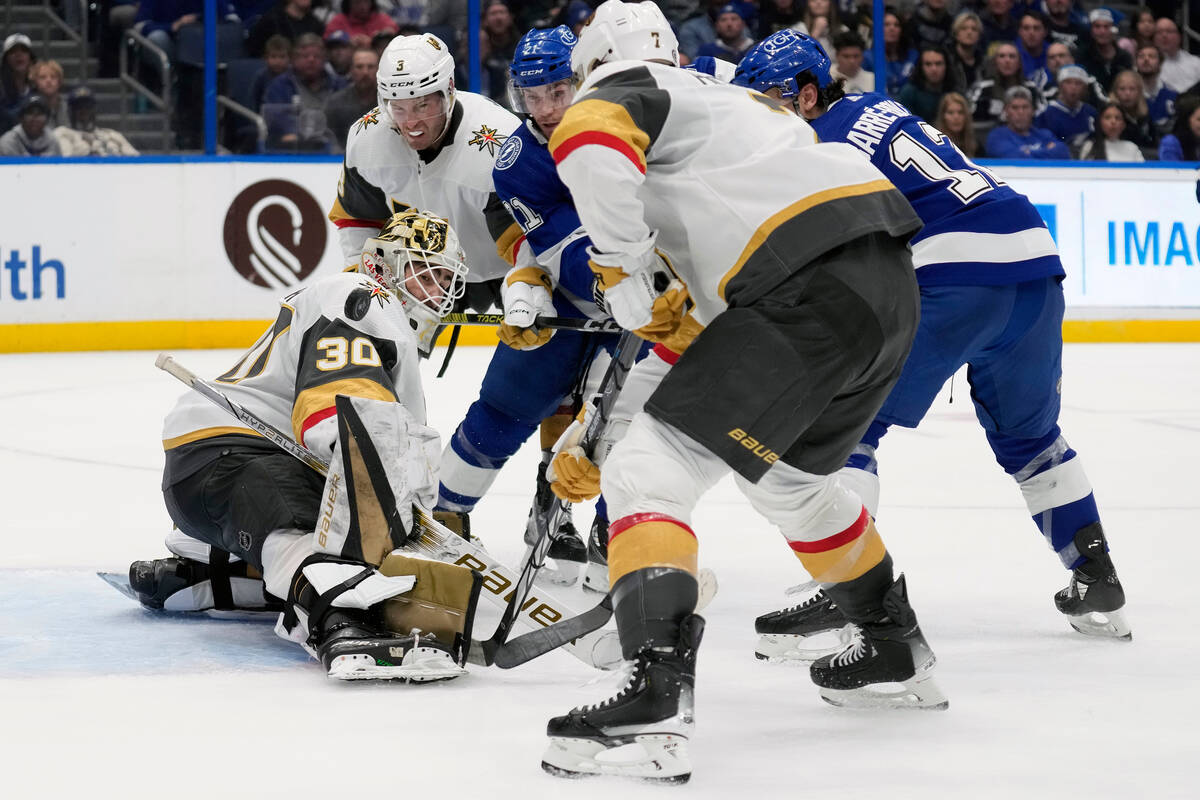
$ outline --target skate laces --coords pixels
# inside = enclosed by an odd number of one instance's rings
[[[814,580],[809,580],[790,587],[785,590],[785,596],[791,597],[797,595],[807,592],[815,588],[820,590],[820,583]],[[818,591],[817,596],[823,595],[823,591]]]
[[[789,613],[813,607],[826,601],[828,597],[823,590],[818,590],[815,594],[796,605],[784,609],[781,613]],[[801,587],[811,588],[812,585],[819,585],[814,582],[808,582],[805,584],[800,584],[789,589],[784,593],[790,595],[797,594],[806,589],[801,589]],[[793,592],[793,588],[800,591]]]
[[[866,657],[869,653],[869,645],[865,635],[861,629],[854,627],[848,637],[846,646],[843,650],[832,656],[830,664],[836,667],[848,666]]]
[[[578,707],[577,710],[584,712],[593,711],[612,704],[626,695],[636,686],[641,671],[642,661],[624,661],[617,670],[594,677],[583,684],[585,688],[594,685],[610,685],[614,688],[618,686],[622,687],[616,693],[604,700]]]

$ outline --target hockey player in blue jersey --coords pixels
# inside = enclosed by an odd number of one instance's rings
[[[1132,635],[1123,615],[1124,594],[1113,567],[1091,487],[1078,458],[1059,430],[1064,270],[1051,234],[1029,200],[962,154],[946,136],[886,96],[875,93],[843,95],[840,83],[830,79],[830,62],[819,42],[787,29],[761,42],[740,62],[734,82],[788,102],[795,112],[807,119],[822,141],[846,142],[858,148],[905,195],[925,225],[910,241],[921,297],[921,321],[901,377],[840,476],[858,492],[874,516],[879,493],[875,449],[890,426],[917,427],[945,382],[965,364],[978,418],[999,464],[1017,483],[1037,527],[1071,574],[1069,586],[1055,594],[1055,604],[1079,632],[1128,639]],[[794,657],[804,648],[796,635],[842,627],[844,621],[823,592],[802,605],[759,618],[760,657]]]
[[[511,134],[497,155],[493,177],[496,192],[520,228],[520,236],[497,239],[503,255],[516,265],[505,277],[502,288],[507,318],[521,323],[501,326],[501,339],[482,382],[480,393],[453,435],[443,456],[437,509],[468,513],[488,490],[502,467],[547,417],[552,420],[542,426],[543,463],[539,466],[537,504],[547,506],[552,498],[544,475],[554,442],[572,419],[571,396],[600,349],[613,347],[617,336],[536,328],[537,315],[600,318],[608,316],[593,300],[594,273],[587,267],[589,240],[546,147],[548,140],[575,94],[569,55],[577,37],[564,25],[553,29],[532,30],[519,41],[510,68],[510,97],[512,108],[525,115],[524,124]],[[585,546],[568,521],[550,550],[552,580],[573,583],[585,558]],[[599,543],[607,544],[607,528],[601,503],[593,529],[592,560],[603,563]],[[527,542],[533,534],[531,513]],[[578,562],[573,570],[565,562]]]

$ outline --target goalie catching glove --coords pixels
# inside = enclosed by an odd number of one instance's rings
[[[548,342],[553,333],[553,329],[536,327],[537,317],[554,313],[552,298],[553,285],[550,276],[538,267],[522,266],[509,270],[502,284],[502,300],[504,311],[504,321],[499,329],[499,337],[504,344],[516,350],[534,349]]]
[[[561,499],[573,503],[577,503],[594,498],[600,493],[600,468],[584,451],[581,444],[591,414],[595,413],[594,404],[588,403],[554,445],[555,455],[546,472],[546,477],[554,494]]]
[[[662,252],[656,249],[649,250],[640,258],[625,254],[601,253],[589,248],[589,266],[596,275],[599,288],[603,293],[608,310],[616,322],[626,329],[635,331],[641,338],[658,343],[671,336],[678,328],[683,318],[693,305],[685,285],[678,279],[670,262]],[[625,268],[632,261],[639,262],[628,272]]]

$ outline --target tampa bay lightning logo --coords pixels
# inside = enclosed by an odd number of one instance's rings
[[[518,136],[512,135],[507,138],[501,148],[498,154],[494,165],[496,170],[506,170],[514,164],[519,156],[522,148],[522,141]]]

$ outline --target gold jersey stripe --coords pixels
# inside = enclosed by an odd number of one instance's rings
[[[651,567],[669,567],[683,570],[695,576],[698,569],[698,542],[692,533],[676,524],[669,522],[655,520],[634,524],[610,540],[608,555],[610,587],[623,576],[636,570]]]
[[[795,552],[798,558],[815,581],[823,583],[839,583],[849,581],[859,577],[881,562],[886,554],[886,549],[873,521],[869,521],[866,530],[853,540],[837,548],[817,553]]]
[[[515,259],[517,255],[517,251],[516,246],[523,235],[523,231],[517,223],[514,222],[506,228],[496,241],[496,248],[499,255],[504,261],[510,265],[515,265]]]
[[[183,445],[209,438],[230,435],[250,435],[261,437],[259,433],[248,428],[233,426],[219,426],[200,429],[183,435],[163,440],[163,450],[167,451]]]
[[[625,107],[619,104],[599,99],[588,99],[570,106],[562,121],[556,129],[549,144],[551,153],[557,163],[576,147],[586,144],[600,144],[612,147],[633,160],[643,174],[646,170],[645,152],[650,143],[650,135],[638,127]]]
[[[375,381],[364,378],[350,378],[319,385],[302,391],[297,395],[293,407],[292,419],[293,433],[297,442],[303,442],[302,436],[304,423],[311,415],[334,406],[336,395],[363,397],[395,403],[396,397],[390,390]]]
[[[799,200],[773,215],[757,228],[735,264],[724,276],[718,284],[718,296],[725,301],[725,289],[730,280],[736,276],[754,252],[758,250],[775,230],[785,222],[817,206],[836,200],[887,191],[896,191],[894,185],[885,179],[860,184],[841,186],[815,193]]]

